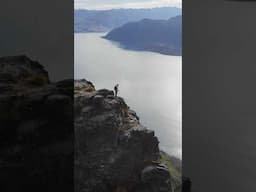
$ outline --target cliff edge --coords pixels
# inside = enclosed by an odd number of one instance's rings
[[[76,192],[84,191],[89,192],[99,191],[104,192],[168,192],[180,189],[180,185],[179,181],[175,183],[166,164],[161,163],[161,154],[158,146],[159,142],[153,131],[149,130],[139,123],[139,118],[134,111],[129,108],[129,107],[121,97],[115,97],[113,91],[105,89],[100,90],[96,90],[93,84],[86,80],[75,80],[75,98],[74,114],[75,128],[75,174]]]
[[[97,91],[91,82],[84,80],[65,80],[55,83],[50,81],[47,72],[43,66],[25,56],[17,56],[13,57],[0,57],[0,178],[2,178],[1,187],[6,191],[36,191],[40,192],[51,191],[71,191],[75,188],[75,192],[159,192],[180,191],[180,170],[175,168],[174,163],[168,155],[159,151],[159,141],[152,131],[140,124],[138,116],[129,107],[121,97],[114,97],[113,91],[104,89]]]

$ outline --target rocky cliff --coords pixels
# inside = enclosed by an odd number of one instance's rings
[[[47,71],[37,62],[31,60],[25,56],[17,56],[13,57],[6,57],[0,58],[0,180],[0,190],[8,192],[36,191],[40,192],[51,191],[73,191],[73,106],[73,80],[67,80],[55,83],[50,83]]]
[[[159,142],[152,131],[140,124],[138,115],[132,111],[121,97],[114,97],[113,91],[107,90],[96,90],[93,84],[85,80],[75,81],[75,87],[73,80],[66,80],[55,83],[50,82],[47,71],[37,62],[31,60],[25,56],[0,58],[0,180],[0,190],[9,192],[35,191],[39,192],[52,191],[73,191],[75,186],[75,192],[163,192],[180,190],[180,170],[176,169],[168,155],[161,153],[158,146]]]
[[[113,91],[104,89],[97,91],[92,83],[84,79],[75,81],[75,105],[74,109],[75,133],[75,174],[76,192],[146,192],[168,192],[180,189],[180,178],[175,178],[176,184],[173,180],[173,177],[168,169],[167,165],[161,163],[160,152],[158,146],[159,142],[153,131],[148,130],[147,128],[140,124],[138,116],[129,107],[121,97],[115,97]]]

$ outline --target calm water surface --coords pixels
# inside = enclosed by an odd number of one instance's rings
[[[97,89],[104,88],[113,89],[114,85],[119,83],[119,96],[123,97],[129,106],[136,111],[142,124],[155,131],[156,135],[160,141],[160,148],[170,154],[181,158],[182,138],[181,118],[182,98],[182,61],[181,57],[175,56],[168,56],[150,52],[132,51],[125,50],[119,47],[110,41],[100,38],[105,34],[99,33],[87,33],[83,34],[75,34],[75,79],[84,78],[93,82]]]

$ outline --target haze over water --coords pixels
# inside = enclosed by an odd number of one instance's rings
[[[85,33],[81,34],[75,34],[75,78],[78,79],[84,78],[90,81],[95,85],[96,89],[106,88],[113,89],[114,85],[119,83],[119,96],[123,97],[128,105],[134,110],[140,118],[140,122],[148,128],[154,131],[160,142],[160,148],[166,152],[177,157],[181,158],[182,152],[182,126],[181,122],[182,116],[182,61],[181,57],[177,56],[169,56],[151,52],[133,51],[125,50],[108,40],[101,38],[104,34],[102,33]]]

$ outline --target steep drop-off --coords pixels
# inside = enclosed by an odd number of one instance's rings
[[[31,60],[25,56],[0,58],[0,167],[1,189],[8,192],[35,191],[39,192],[52,191],[71,191],[75,188],[76,192],[138,192],[179,191],[181,186],[180,170],[168,155],[159,152],[158,141],[153,132],[142,126],[136,113],[129,108],[121,97],[114,97],[113,91],[107,90],[95,90],[93,84],[85,80],[75,81],[75,88],[73,80],[66,80],[55,83],[49,81],[48,73],[39,63]]]
[[[75,84],[75,174],[76,192],[80,192],[84,191],[89,192],[97,191],[106,192],[168,192],[180,189],[181,182],[180,171],[173,167],[179,173],[175,177],[166,165],[160,161],[164,158],[169,158],[165,155],[161,157],[158,145],[159,142],[153,131],[148,130],[147,128],[140,124],[138,116],[129,107],[121,97],[115,97],[113,91],[104,89],[100,90],[96,90],[93,84],[86,80],[76,80]]]

